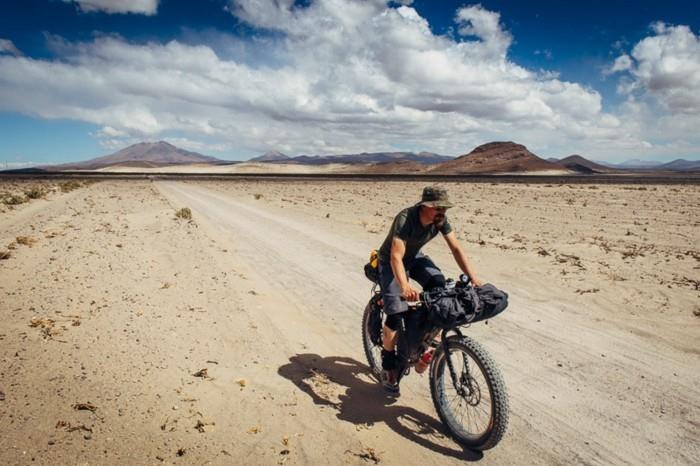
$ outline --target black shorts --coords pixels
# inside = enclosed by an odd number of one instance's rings
[[[440,270],[428,256],[419,253],[416,257],[408,260],[404,260],[404,266],[409,277],[419,283],[424,290],[445,286],[445,278]],[[384,304],[384,312],[389,316],[407,311],[409,306],[401,297],[401,292],[398,280],[395,279],[391,265],[387,262],[379,262],[379,268],[380,286]]]

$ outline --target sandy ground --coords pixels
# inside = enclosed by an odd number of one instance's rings
[[[353,172],[357,171],[357,167],[349,164],[336,164],[338,163],[320,165],[286,164],[248,162],[226,165],[192,164],[167,166],[150,168],[142,167],[112,166],[97,170],[99,172],[122,173],[185,173],[198,174],[202,173],[209,174],[254,174],[258,173],[307,174],[325,174]]]
[[[509,390],[511,421],[506,436],[496,448],[481,454],[461,449],[443,434],[429,395],[427,379],[413,374],[402,383],[402,398],[392,404],[367,373],[360,340],[360,316],[372,288],[360,271],[370,249],[379,246],[395,212],[417,200],[422,183],[302,182],[191,182],[105,181],[0,210],[0,252],[10,252],[0,267],[0,464],[375,464],[455,464],[471,460],[487,464],[696,464],[700,454],[700,290],[700,188],[696,186],[445,184],[459,206],[448,215],[482,277],[511,293],[511,306],[501,317],[466,330],[489,350],[500,366]],[[442,241],[436,238],[426,249],[451,277],[458,272]],[[191,222],[174,216],[182,206],[192,209]]]

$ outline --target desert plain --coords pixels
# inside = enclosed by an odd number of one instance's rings
[[[360,318],[372,288],[361,271],[370,250],[381,245],[396,212],[416,202],[426,182],[250,179],[225,181],[109,180],[65,186],[53,181],[1,181],[0,211],[0,464],[376,464],[697,464],[700,457],[700,191],[698,184],[645,184],[443,183],[457,206],[447,214],[480,277],[510,293],[510,306],[501,316],[465,330],[490,351],[502,371],[510,397],[510,424],[500,445],[482,454],[463,449],[446,436],[432,405],[426,377],[412,374],[402,382],[402,397],[387,399],[368,371],[360,340]],[[437,237],[425,250],[450,277],[459,272],[443,240]],[[191,218],[175,215],[190,208]]]

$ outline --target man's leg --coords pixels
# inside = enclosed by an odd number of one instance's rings
[[[408,309],[407,303],[401,299],[401,291],[398,283],[389,264],[380,263],[379,268],[380,284],[385,312],[387,316],[383,328],[382,370],[383,368],[382,380],[384,384],[385,390],[393,394],[398,395],[398,389],[396,367],[396,355],[395,351],[397,338],[397,333],[401,320],[400,314]]]
[[[401,290],[397,280],[395,278],[390,265],[385,263],[380,262],[379,267],[380,285],[384,307],[384,311],[387,316],[383,329],[383,348],[387,351],[394,351],[396,344],[398,324],[400,320],[397,315],[408,310],[408,305],[401,297]]]
[[[396,346],[397,335],[397,331],[393,328],[388,326],[387,323],[390,317],[394,316],[387,316],[387,322],[384,323],[383,330],[383,349],[390,351],[394,351]]]
[[[412,266],[408,271],[409,276],[420,284],[424,291],[428,291],[435,288],[442,288],[446,285],[446,280],[444,275],[441,271],[429,257],[420,253],[413,262]]]
[[[419,283],[425,292],[437,288],[444,288],[446,284],[445,276],[432,260],[427,256],[421,253],[418,254],[411,268],[408,272],[410,277]],[[439,334],[435,339],[440,340]]]

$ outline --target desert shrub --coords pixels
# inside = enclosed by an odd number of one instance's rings
[[[9,259],[11,255],[12,254],[8,251],[0,251],[0,260],[2,260]]]
[[[38,187],[34,187],[24,192],[25,196],[30,199],[38,199],[43,197],[46,195],[46,191],[42,188]]]
[[[59,187],[60,189],[63,193],[67,193],[72,191],[81,187],[82,185],[81,183],[77,181],[72,180],[65,182],[59,183]]]
[[[26,236],[20,236],[16,237],[16,243],[27,246],[32,246],[36,241],[34,238]]]
[[[257,194],[254,194],[254,198],[257,200],[261,199],[263,196],[263,195],[259,193],[255,193]]]
[[[192,214],[190,209],[186,207],[180,209],[175,213],[175,217],[187,220],[191,220],[192,218]]]
[[[27,200],[25,197],[13,194],[8,195],[3,198],[3,203],[7,205],[18,205],[27,202]]]

